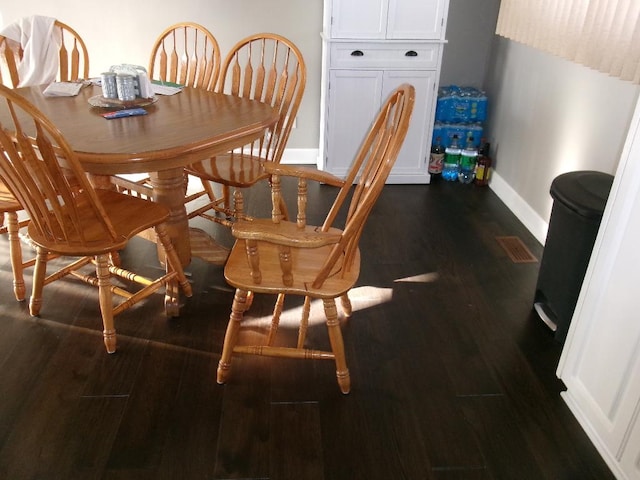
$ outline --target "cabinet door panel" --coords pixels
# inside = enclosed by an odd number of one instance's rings
[[[445,4],[445,0],[389,0],[387,33],[386,38],[393,39],[440,39],[442,34]]]
[[[331,19],[331,38],[365,38],[370,39],[385,38],[387,23],[388,0],[333,0],[333,4]]]
[[[339,176],[345,176],[355,156],[379,109],[383,75],[381,71],[333,70],[330,73],[330,88],[328,96],[327,130],[325,167],[327,171]]]
[[[385,71],[382,93],[382,101],[386,100],[387,96],[402,83],[410,83],[415,87],[416,95],[414,108],[406,138],[387,183],[427,183],[430,178],[427,171],[428,152],[430,148],[429,141],[431,136],[427,133],[432,132],[434,112],[432,107],[434,103],[434,88],[436,75],[434,71],[399,71]]]

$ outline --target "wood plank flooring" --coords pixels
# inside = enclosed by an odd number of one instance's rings
[[[7,238],[0,239],[0,479],[129,480],[149,479],[444,480],[604,480],[614,478],[560,397],[563,385],[554,375],[561,347],[531,309],[539,263],[514,263],[495,239],[500,236],[518,236],[538,260],[543,249],[488,188],[442,183],[427,185],[386,186],[360,241],[363,260],[360,282],[351,294],[355,313],[342,325],[353,390],[347,397],[339,393],[332,363],[260,358],[235,357],[230,383],[220,387],[214,378],[233,295],[223,278],[222,268],[195,259],[188,269],[195,296],[185,301],[181,318],[166,320],[161,294],[117,317],[118,351],[112,356],[104,352],[96,290],[69,280],[46,286],[41,318],[29,317],[27,305],[13,300]],[[157,268],[155,246],[136,238],[122,255],[123,261],[149,271]],[[314,200],[309,207],[310,221],[317,221],[333,199],[333,187],[310,187]],[[268,215],[269,192],[261,185],[244,198],[254,214]],[[320,345],[327,341],[321,306],[313,305],[309,342]],[[294,337],[300,299],[288,298],[281,331],[285,338]],[[257,327],[264,324],[274,298],[257,297],[248,315]],[[231,238],[223,228],[200,221],[196,225],[213,233],[220,242],[230,246]]]

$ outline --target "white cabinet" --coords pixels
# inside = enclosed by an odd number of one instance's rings
[[[321,127],[319,168],[341,176],[346,174],[364,137],[381,106],[394,88],[403,83],[411,83],[416,89],[416,100],[408,135],[387,183],[428,183],[430,179],[427,169],[444,38],[448,0],[325,0],[325,20],[323,36],[323,71],[321,101]]]
[[[439,0],[329,0],[325,2],[325,33],[332,38],[355,39],[409,39],[440,40],[443,36],[447,2]]]

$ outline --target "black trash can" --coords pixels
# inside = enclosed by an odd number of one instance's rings
[[[555,333],[555,340],[564,343],[579,294],[613,180],[612,175],[594,171],[577,171],[563,174],[555,178],[550,187],[550,194],[554,200],[544,249],[539,271],[534,301],[534,307],[540,317]]]

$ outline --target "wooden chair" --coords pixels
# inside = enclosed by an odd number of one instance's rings
[[[181,22],[173,25],[164,30],[155,41],[151,52],[148,69],[149,78],[157,81],[174,83],[196,88],[210,90],[214,89],[219,77],[221,59],[219,46],[217,41],[211,32],[201,25],[191,22]],[[132,195],[151,199],[153,195],[149,176],[124,176],[113,177],[113,182],[119,191]],[[206,194],[215,199],[213,191],[208,183],[203,183],[203,188],[185,197],[186,204]],[[188,177],[185,171],[185,196],[187,192]]]
[[[335,299],[340,298],[345,316],[352,314],[348,293],[359,277],[360,255],[358,245],[366,220],[383,187],[405,138],[416,95],[413,86],[404,84],[394,91],[382,108],[354,161],[348,176],[343,180],[325,172],[269,162],[261,164],[266,175],[271,175],[273,210],[272,219],[238,220],[232,227],[232,233],[236,239],[225,267],[225,278],[236,290],[217,373],[217,383],[224,383],[229,376],[232,354],[237,353],[311,359],[330,359],[335,361],[338,384],[343,393],[350,392],[350,382],[336,306]],[[249,307],[252,299],[250,292],[274,294],[278,296],[266,345],[238,345],[239,332],[242,327],[243,314]],[[301,295],[305,298],[297,345],[293,347],[273,346],[285,294]],[[306,225],[306,194],[308,181],[316,181],[341,188],[322,226]],[[305,337],[308,324],[309,304],[311,298],[322,299],[332,351],[322,351],[305,348]],[[284,221],[281,209],[281,179],[284,175],[298,178],[297,216],[295,221]],[[338,228],[335,224],[349,196],[351,198],[343,228]]]
[[[35,258],[23,260],[19,231],[27,225],[28,219],[19,219],[19,214],[23,209],[0,179],[0,234],[8,234],[11,262],[13,274],[14,293],[17,300],[24,301],[26,293],[23,270],[35,264]],[[59,52],[59,71],[57,81],[70,81],[89,78],[89,60],[87,48],[84,42],[74,29],[59,21],[55,21],[55,25],[60,31],[61,44]],[[20,81],[17,67],[22,57],[22,50],[12,42],[8,42],[5,37],[0,36],[0,83],[6,86],[16,88]]]
[[[59,71],[56,81],[72,81],[80,79],[87,79],[89,75],[89,60],[88,51],[84,42],[77,32],[68,25],[56,20],[55,25],[59,30],[61,38],[61,44],[59,52]],[[23,52],[20,46],[0,35],[0,83],[14,88],[18,87],[20,80],[17,67],[23,56]]]
[[[226,57],[222,67],[218,90],[225,93],[257,100],[270,104],[280,112],[280,119],[274,128],[266,132],[264,137],[242,149],[191,165],[185,169],[189,174],[223,186],[223,194],[217,199],[191,212],[189,218],[198,216],[230,226],[229,218],[242,218],[244,214],[243,198],[240,189],[249,187],[268,177],[261,164],[266,161],[279,163],[281,159],[301,102],[306,82],[306,67],[301,52],[290,40],[276,34],[260,33],[243,39],[234,46]],[[234,187],[234,205],[229,204],[229,187]]]
[[[165,222],[170,212],[165,206],[109,190],[94,190],[73,151],[54,124],[20,95],[4,86],[0,86],[0,111],[4,120],[0,127],[0,174],[9,190],[25,209],[29,217],[28,234],[37,251],[29,313],[37,316],[41,310],[43,285],[68,275],[72,275],[98,287],[104,329],[103,333],[106,349],[110,354],[117,349],[113,317],[147,297],[169,282],[178,282],[187,296],[191,296],[191,289],[176,253],[168,237]],[[166,253],[166,272],[154,281],[115,266],[110,259],[110,253],[124,248],[132,236],[153,226]],[[47,258],[48,252],[65,256],[81,258],[46,278]],[[134,293],[109,281],[114,274],[126,281],[142,287]],[[95,264],[96,276],[84,274],[79,269],[91,263]],[[114,306],[112,294],[126,298],[120,304]]]

